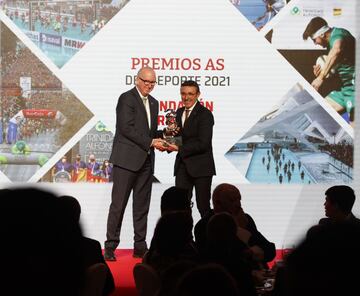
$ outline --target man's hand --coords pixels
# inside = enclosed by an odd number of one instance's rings
[[[173,144],[171,144],[167,143],[167,147],[166,150],[170,152],[174,151],[178,151],[179,149],[179,147],[177,145]]]
[[[311,84],[317,91],[319,90],[324,81],[322,78],[323,77],[318,76],[316,79],[315,78]]]
[[[317,64],[313,66],[313,74],[316,76],[314,77],[318,77],[320,75],[321,71],[321,66]]]
[[[163,139],[159,138],[155,139],[153,139],[151,145],[151,147],[153,147],[160,151],[164,151],[168,148],[166,148],[166,143]]]

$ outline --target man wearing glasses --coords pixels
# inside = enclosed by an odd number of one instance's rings
[[[341,28],[333,27],[329,27],[326,20],[320,17],[315,17],[308,24],[303,34],[304,41],[310,37],[314,43],[328,49],[328,54],[326,58],[323,67],[315,64],[313,73],[316,77],[311,84],[318,91],[329,75],[331,70],[335,70],[339,76],[341,83],[341,89],[331,91],[326,98],[327,102],[340,114],[348,112],[350,117],[349,121],[352,126],[353,122],[355,103],[355,38],[348,30]]]
[[[128,91],[120,95],[116,109],[116,129],[110,161],[113,165],[113,178],[112,199],[109,210],[107,224],[107,239],[105,242],[105,251],[104,256],[106,261],[116,261],[114,251],[119,244],[120,231],[124,213],[131,191],[133,192],[134,257],[142,257],[147,250],[146,238],[147,224],[147,218],[149,209],[155,159],[154,148],[164,151],[162,136],[162,132],[157,132],[158,105],[158,101],[150,95],[156,83],[156,75],[153,69],[149,67],[144,67],[139,70],[135,82],[135,87]]]

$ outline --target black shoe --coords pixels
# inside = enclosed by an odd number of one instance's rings
[[[111,249],[105,249],[104,254],[104,259],[107,261],[116,261],[116,258],[113,250]]]
[[[144,249],[138,250],[140,249],[134,249],[133,256],[133,258],[143,258],[145,254],[148,250],[149,249]]]

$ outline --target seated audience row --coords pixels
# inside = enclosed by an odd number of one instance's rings
[[[156,226],[149,250],[143,258],[143,262],[149,265],[159,274],[166,291],[160,291],[164,296],[169,289],[168,281],[173,282],[169,277],[169,269],[171,274],[173,265],[179,262],[184,262],[188,265],[199,266],[206,264],[215,264],[221,266],[232,278],[236,286],[236,290],[243,295],[256,295],[255,286],[264,279],[263,274],[267,267],[267,263],[275,257],[275,245],[267,240],[258,230],[254,221],[249,214],[245,214],[241,206],[241,195],[238,189],[230,184],[221,184],[214,190],[213,197],[214,209],[202,218],[195,226],[195,241],[193,237],[193,222],[191,210],[191,203],[188,192],[182,188],[172,187],[165,191],[161,199],[161,216]]]
[[[194,230],[195,238],[193,238],[193,220],[191,216],[191,202],[185,189],[173,187],[167,189],[161,199],[161,216],[156,226],[149,250],[143,259],[143,263],[148,264],[158,273],[161,283],[157,296],[178,295],[226,295],[257,295],[257,288],[264,285],[266,277],[269,273],[268,263],[274,259],[276,252],[274,243],[270,242],[257,228],[255,221],[249,214],[245,213],[241,205],[241,194],[237,187],[227,183],[216,186],[212,197],[213,209],[196,224]],[[277,296],[292,295],[340,295],[342,289],[350,294],[353,289],[354,274],[349,274],[349,265],[352,256],[357,265],[359,258],[355,250],[359,247],[360,235],[360,220],[351,212],[355,199],[354,191],[349,187],[341,185],[329,188],[325,193],[325,218],[320,219],[319,224],[309,229],[305,239],[285,260],[283,265],[276,269],[275,284],[271,295]],[[218,274],[219,278],[228,280],[215,281],[211,278],[213,274]],[[341,255],[341,260],[334,259],[333,254]]]
[[[275,258],[275,245],[266,238],[258,229],[253,218],[242,209],[241,202],[241,194],[236,186],[229,184],[220,184],[215,189],[212,197],[213,209],[199,220],[195,226],[192,216],[192,205],[187,190],[175,187],[171,187],[164,192],[161,201],[161,215],[156,226],[149,250],[143,258],[143,264],[149,265],[158,275],[161,283],[157,296],[175,295],[180,296],[204,295],[257,296],[257,287],[263,286],[268,269],[268,263]],[[100,264],[104,275],[104,282],[101,287],[101,295],[110,295],[114,289],[114,281],[110,271],[104,260],[99,242],[83,236],[79,221],[81,212],[80,204],[73,196],[57,196],[47,191],[31,188],[0,189],[2,204],[0,215],[0,234],[3,239],[2,250],[2,264],[4,268],[1,287],[6,295],[88,295],[89,283],[89,271]],[[352,265],[356,267],[360,264],[360,220],[353,214],[352,209],[355,202],[355,192],[348,186],[341,185],[329,188],[325,193],[325,218],[320,219],[318,224],[308,230],[303,240],[284,260],[283,265],[276,269],[273,296],[324,295],[328,296],[357,294],[357,273],[351,270]],[[18,277],[19,270],[23,269],[26,276]]]
[[[0,235],[3,241],[1,245],[2,263],[3,268],[1,290],[2,295],[57,295],[62,296],[83,295],[89,283],[87,281],[87,272],[95,263],[101,263],[107,266],[103,258],[100,244],[96,241],[83,237],[79,222],[80,212],[80,206],[74,198],[68,196],[58,197],[49,192],[33,188],[0,189],[1,206],[0,211]],[[107,277],[102,295],[109,295],[114,289],[113,277],[107,267]]]

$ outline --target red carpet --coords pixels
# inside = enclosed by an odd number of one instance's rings
[[[108,265],[113,275],[115,282],[116,289],[112,295],[113,296],[137,296],[137,293],[133,277],[133,268],[136,263],[141,262],[141,259],[136,259],[132,257],[133,251],[132,249],[117,249],[115,252],[118,261],[112,262],[107,262]],[[283,250],[277,250],[275,259],[269,263],[269,267],[271,268],[275,261],[281,259],[283,254]]]
[[[136,259],[132,257],[133,251],[132,249],[118,249],[114,252],[117,258],[117,261],[113,262],[106,261],[114,277],[116,290],[112,294],[112,296],[137,296],[137,294],[133,277],[133,268],[136,263],[141,262],[141,259]]]

